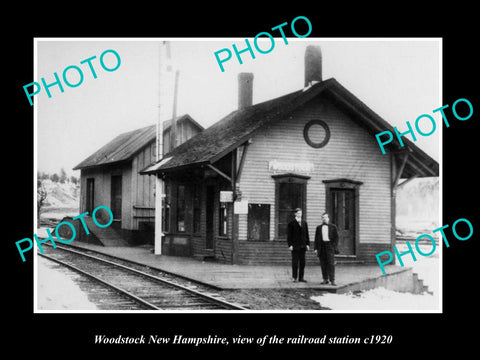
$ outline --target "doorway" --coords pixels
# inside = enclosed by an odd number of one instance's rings
[[[339,237],[339,241],[338,248],[340,256],[353,257],[357,256],[359,237],[358,231],[359,221],[359,207],[360,189],[363,183],[359,181],[343,178],[321,181],[325,184],[326,196],[326,210],[330,216],[330,221],[337,226]]]
[[[340,255],[356,255],[355,236],[356,227],[355,200],[355,189],[344,189],[330,188],[330,214],[331,222],[337,226],[339,238],[338,249]]]
[[[94,209],[94,178],[87,178],[86,181],[86,208],[85,210],[91,215]]]
[[[121,220],[122,212],[122,175],[116,175],[111,177],[111,209],[113,216],[114,220]]]
[[[206,188],[206,238],[205,249],[213,249],[214,239],[214,221],[215,191],[215,186],[208,185]]]

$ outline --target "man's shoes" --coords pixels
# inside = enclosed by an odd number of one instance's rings
[[[299,279],[299,282],[303,282],[305,283],[308,282],[304,279]]]
[[[328,280],[324,280],[320,283],[323,284],[328,284]]]
[[[292,278],[292,282],[297,282],[297,279],[296,278]]]
[[[336,285],[335,281],[331,281],[330,283],[332,286],[336,286]]]

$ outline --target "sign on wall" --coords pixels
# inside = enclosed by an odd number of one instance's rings
[[[233,192],[231,191],[220,191],[220,202],[233,202]]]
[[[270,171],[275,173],[280,172],[305,173],[313,173],[314,169],[314,163],[307,161],[297,161],[293,162],[285,161],[273,160],[268,163],[269,172]]]

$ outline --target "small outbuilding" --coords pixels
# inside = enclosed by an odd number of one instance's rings
[[[93,210],[100,205],[108,206],[113,213],[114,221],[111,226],[116,232],[111,238],[116,236],[117,240],[109,239],[108,243],[112,245],[135,244],[149,242],[153,242],[153,234],[155,214],[155,182],[153,178],[138,174],[141,169],[155,161],[156,151],[156,124],[120,134],[76,166],[73,170],[80,170],[80,214],[88,211],[91,215]],[[163,150],[165,155],[173,150],[172,143],[181,144],[202,131],[203,127],[187,114],[175,118],[174,122],[175,130],[172,134],[172,120],[164,121],[163,142]],[[87,224],[91,221],[86,217]],[[174,136],[176,141],[171,141]]]

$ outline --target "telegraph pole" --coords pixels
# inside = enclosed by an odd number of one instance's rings
[[[156,160],[157,162],[161,160],[163,156],[163,122],[167,119],[168,109],[168,97],[171,90],[169,92],[169,78],[172,71],[170,52],[170,43],[167,41],[162,41],[159,50],[159,111],[156,129]],[[154,248],[154,255],[162,255],[163,222],[163,199],[165,198],[164,189],[164,181],[157,173],[155,184],[155,225]]]

